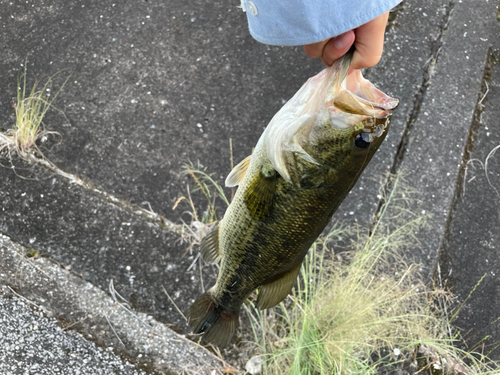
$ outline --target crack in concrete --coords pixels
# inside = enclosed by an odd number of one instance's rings
[[[486,59],[483,72],[483,76],[481,82],[481,86],[475,108],[471,125],[465,145],[461,163],[457,178],[455,191],[451,201],[450,209],[446,219],[444,231],[444,240],[439,252],[438,259],[438,263],[441,267],[441,273],[444,277],[443,283],[445,287],[452,290],[457,278],[451,276],[452,261],[450,256],[445,250],[451,235],[451,223],[453,214],[457,206],[459,198],[463,196],[465,180],[465,172],[473,150],[476,134],[482,123],[481,115],[484,110],[482,102],[486,95],[491,84],[491,77],[493,66],[500,63],[500,55],[490,47]],[[435,280],[437,276],[436,269],[433,279]]]
[[[181,237],[185,234],[184,225],[176,224],[151,210],[147,210],[139,206],[119,198],[112,194],[100,188],[92,182],[70,173],[63,170],[46,158],[37,155],[33,153],[27,153],[28,160],[33,163],[47,169],[58,176],[63,178],[70,184],[76,185],[83,189],[96,195],[105,201],[123,210],[148,221],[161,229]]]
[[[442,39],[445,34],[450,22],[454,7],[455,1],[451,0],[448,5],[443,19],[443,23],[437,38],[431,44],[429,57],[422,67],[422,82],[417,92],[414,97],[413,104],[413,108],[406,122],[400,142],[398,146],[390,172],[392,175],[397,173],[406,153],[411,131],[420,113],[421,106],[425,98],[428,87],[431,83],[432,76],[438,60],[442,45]],[[386,180],[382,190],[384,193],[379,201],[378,206],[375,212],[370,230],[370,235],[379,220],[381,210],[385,202],[384,197],[386,193],[392,190],[393,186],[390,178]]]
[[[450,22],[454,7],[454,0],[451,0],[447,7],[447,10],[443,20],[443,24],[437,37],[431,44],[429,57],[422,67],[423,72],[422,83],[414,98],[412,111],[406,123],[401,140],[398,147],[391,170],[391,173],[396,173],[398,170],[402,162],[406,152],[407,146],[413,126],[419,116],[421,106],[425,98],[427,89],[431,82],[432,76],[438,60],[442,45],[442,39],[445,34]]]

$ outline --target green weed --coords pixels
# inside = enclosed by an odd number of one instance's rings
[[[416,243],[415,232],[428,225],[428,217],[412,213],[408,208],[418,197],[418,192],[405,187],[400,176],[392,176],[391,188],[370,235],[363,236],[358,228],[348,228],[337,225],[325,236],[317,240],[306,256],[296,286],[286,300],[274,308],[261,311],[256,308],[251,299],[243,305],[251,330],[242,336],[248,340],[241,349],[254,355],[262,365],[261,373],[270,375],[359,374],[386,374],[403,369],[413,374],[434,375],[455,375],[498,374],[495,365],[481,351],[480,343],[468,352],[455,347],[461,336],[451,324],[457,313],[448,316],[446,301],[452,298],[449,293],[438,289],[428,290],[419,273],[418,265],[405,263],[402,255],[408,243]],[[180,198],[189,201],[195,219],[208,224],[216,220],[216,202],[218,198],[226,205],[230,204],[223,190],[210,175],[191,166],[185,168],[206,200],[208,206],[198,215],[190,195]],[[333,250],[333,244],[355,238],[351,249],[336,254]],[[384,222],[401,223],[390,228]]]
[[[15,111],[15,122],[12,127],[4,133],[0,133],[0,151],[7,150],[8,154],[15,152],[22,158],[27,160],[30,153],[36,151],[39,157],[44,157],[37,145],[37,141],[43,140],[50,134],[59,134],[45,129],[44,130],[43,119],[69,78],[69,75],[57,91],[53,90],[53,76],[43,79],[43,76],[38,78],[33,85],[31,89],[27,88],[27,60],[24,65],[24,70],[18,79],[17,84],[17,91],[16,102],[12,104]]]
[[[358,238],[355,249],[334,255],[330,245],[339,237],[356,237],[352,230],[336,227],[324,238],[317,241],[310,250],[301,269],[301,277],[290,297],[275,308],[267,311],[258,311],[250,301],[244,308],[250,319],[257,354],[263,358],[263,374],[386,374],[396,368],[413,368],[414,373],[429,374],[492,374],[497,373],[487,363],[487,358],[478,353],[465,352],[454,347],[457,335],[450,337],[449,317],[433,303],[433,297],[441,291],[428,291],[421,279],[416,265],[406,265],[400,254],[401,250],[418,229],[425,225],[427,218],[423,216],[414,216],[412,220],[392,230],[376,225],[367,238]],[[394,188],[387,198],[387,203],[381,211],[381,218],[388,213],[387,208],[395,202],[408,201],[408,193],[397,193],[399,181],[397,177],[393,181]],[[398,215],[402,210],[391,210]]]

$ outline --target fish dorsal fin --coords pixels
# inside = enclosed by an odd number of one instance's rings
[[[280,302],[285,299],[292,288],[299,272],[302,263],[298,263],[300,264],[290,271],[286,273],[278,279],[270,283],[262,285],[258,288],[258,295],[256,305],[259,309],[263,309],[272,307],[276,305]]]
[[[219,223],[213,227],[207,235],[201,240],[200,247],[201,255],[203,260],[208,263],[214,263],[218,261],[221,256],[219,244]]]
[[[260,172],[253,177],[244,193],[244,200],[247,207],[253,217],[258,219],[267,216],[273,204],[275,195],[277,174],[270,163],[266,166],[263,166]]]
[[[226,187],[233,187],[239,185],[243,179],[244,176],[247,170],[251,160],[251,155],[250,155],[233,168],[232,170],[226,179],[225,182]]]

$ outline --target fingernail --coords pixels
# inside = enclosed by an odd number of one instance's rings
[[[341,49],[344,47],[345,47],[347,40],[346,41],[347,32],[336,37],[335,36],[335,40],[334,44],[337,49]]]

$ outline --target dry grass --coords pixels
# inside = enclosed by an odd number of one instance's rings
[[[460,334],[452,324],[460,309],[449,311],[453,296],[448,292],[437,288],[429,290],[419,274],[419,265],[405,263],[402,255],[408,243],[417,244],[416,232],[428,224],[429,218],[424,215],[416,215],[408,209],[420,194],[404,186],[400,176],[392,176],[390,190],[385,197],[386,204],[381,209],[378,219],[369,236],[363,237],[357,229],[335,226],[328,235],[317,240],[307,255],[297,284],[289,298],[273,309],[259,311],[250,300],[243,305],[252,331],[242,336],[248,340],[239,349],[249,353],[262,364],[262,374],[308,374],[386,374],[397,369],[404,369],[412,374],[445,375],[498,374],[497,364],[490,361],[479,343],[467,351],[459,349]],[[221,199],[225,204],[229,203],[222,189],[209,175],[190,166],[185,171],[195,180],[196,190],[201,191],[208,205],[198,213],[190,194],[178,200],[188,202],[192,219],[191,232],[216,221],[216,200]],[[339,254],[333,252],[334,243],[347,238],[356,238],[352,248]],[[197,232],[191,240],[198,244],[205,230]],[[383,223],[401,223],[391,229]]]
[[[224,192],[223,188],[213,179],[211,175],[202,170],[195,168],[192,164],[184,167],[183,173],[188,176],[194,181],[195,187],[193,191],[187,185],[187,195],[179,197],[174,204],[173,209],[177,209],[182,204],[188,204],[188,209],[184,213],[190,216],[191,220],[189,223],[183,223],[183,240],[189,244],[189,252],[191,252],[194,245],[198,245],[209,228],[218,221],[217,214],[217,205],[222,203],[224,207],[228,207],[230,203]],[[191,194],[201,192],[206,202],[206,206],[197,210]]]
[[[27,88],[27,62],[25,62],[23,72],[18,79],[17,84],[17,91],[16,102],[12,104],[15,111],[15,122],[12,128],[3,133],[0,133],[0,153],[5,152],[10,159],[13,153],[15,153],[25,160],[29,160],[31,155],[35,153],[37,157],[44,158],[43,154],[38,147],[38,142],[44,142],[49,135],[58,135],[58,133],[46,130],[43,123],[43,119],[69,78],[69,75],[57,91],[53,89],[53,82],[54,76],[37,78],[31,89]]]
[[[250,303],[245,308],[251,322],[257,354],[263,359],[263,374],[385,374],[396,368],[414,369],[412,373],[461,375],[470,374],[493,374],[498,373],[481,352],[465,352],[454,346],[459,334],[450,326],[451,317],[434,300],[445,292],[427,290],[418,273],[418,265],[406,265],[399,252],[414,236],[415,231],[426,224],[427,217],[415,216],[411,220],[390,231],[377,225],[368,238],[359,238],[354,249],[335,255],[331,249],[331,244],[338,237],[355,236],[350,229],[335,227],[327,237],[317,241],[308,253],[301,271],[300,281],[290,297],[273,310],[259,311]],[[400,180],[396,177],[394,181],[394,189],[387,198],[387,205],[382,208],[381,218],[388,214],[387,208],[396,202],[408,201],[409,194],[398,192]]]

